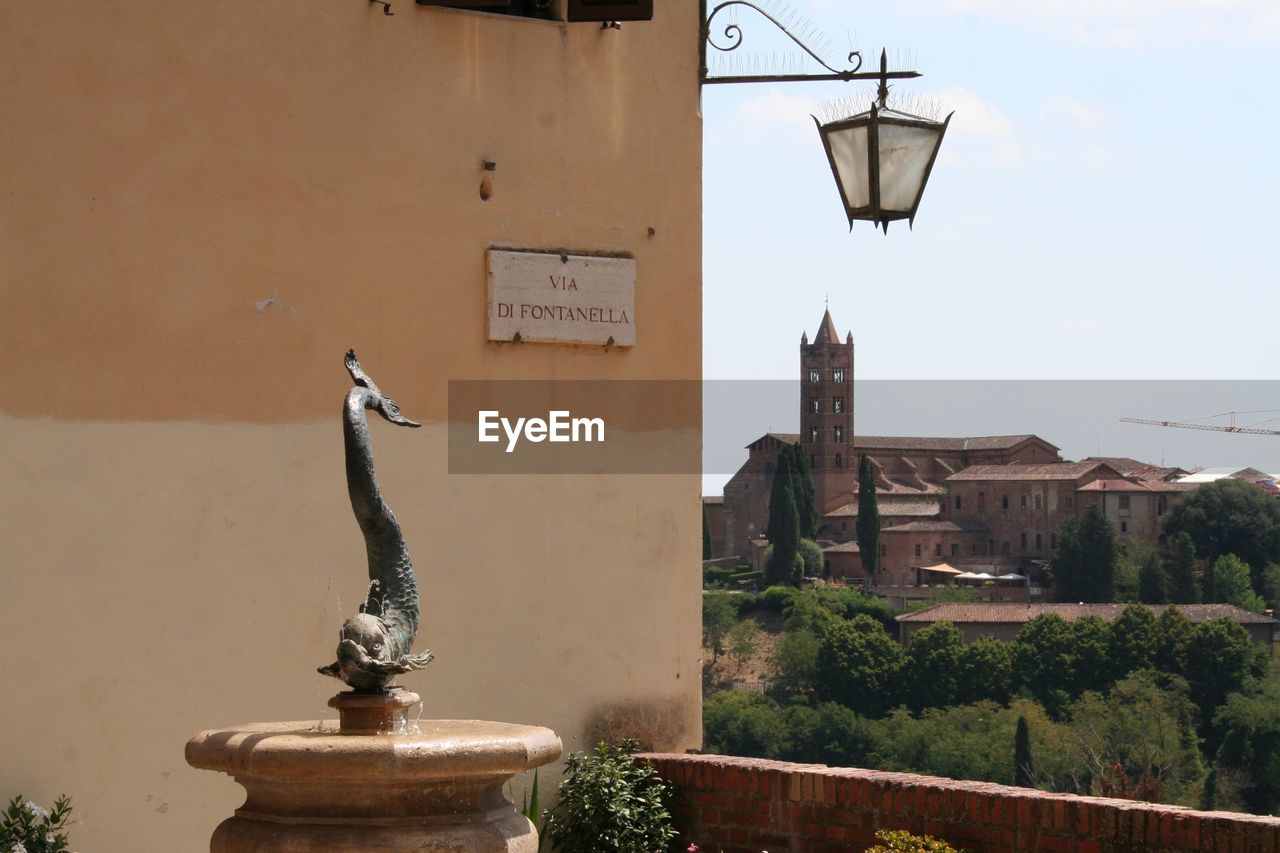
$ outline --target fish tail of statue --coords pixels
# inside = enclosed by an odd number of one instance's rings
[[[434,656],[429,652],[415,656],[411,651],[419,623],[419,597],[413,565],[396,517],[383,499],[374,468],[367,412],[373,409],[395,425],[416,427],[421,425],[403,416],[393,399],[386,397],[360,366],[353,349],[346,354],[345,362],[355,384],[345,397],[343,412],[344,443],[348,492],[352,508],[367,545],[369,594],[358,615],[344,622],[336,662],[318,671],[339,678],[361,693],[383,691],[396,674],[423,667]]]

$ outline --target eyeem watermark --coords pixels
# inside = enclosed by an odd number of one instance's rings
[[[534,443],[546,441],[554,443],[588,443],[605,441],[605,423],[603,418],[573,417],[569,410],[551,410],[546,418],[516,418],[514,423],[496,410],[480,410],[478,414],[478,441],[482,443],[499,443],[502,439],[499,430],[506,435],[506,453],[512,453],[521,439]]]

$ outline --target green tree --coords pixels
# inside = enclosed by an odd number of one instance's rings
[[[1216,618],[1194,626],[1187,650],[1186,678],[1190,685],[1192,698],[1200,711],[1200,720],[1205,723],[1211,720],[1216,709],[1225,702],[1229,694],[1240,690],[1249,675],[1252,658],[1251,640],[1243,628],[1229,618]]]
[[[1232,694],[1214,717],[1214,726],[1222,734],[1217,756],[1218,766],[1235,771],[1246,780],[1240,792],[1245,807],[1253,813],[1273,815],[1280,811],[1280,683],[1274,677],[1265,681],[1257,694]]]
[[[1155,667],[1157,645],[1156,616],[1149,607],[1130,604],[1110,626],[1109,648],[1110,680],[1118,680],[1137,670]]]
[[[1266,607],[1265,601],[1254,592],[1249,566],[1232,554],[1224,554],[1215,560],[1209,575],[1211,586],[1206,598],[1211,601],[1231,604],[1256,613],[1261,613]]]
[[[712,559],[712,540],[705,501],[702,505],[702,557],[703,561]]]
[[[819,519],[816,504],[816,488],[807,458],[799,444],[793,444],[791,448],[791,457],[790,471],[793,481],[792,488],[796,499],[800,536],[804,539],[813,540],[818,536]]]
[[[737,622],[738,608],[732,596],[722,593],[703,593],[703,645],[712,651],[714,663],[725,650],[724,641],[733,625]]]
[[[1280,607],[1280,564],[1269,562],[1262,572],[1262,585],[1259,592],[1269,607]]]
[[[958,704],[960,664],[963,654],[964,644],[959,630],[950,622],[935,622],[921,629],[913,634],[906,652],[901,681],[902,696],[908,707],[917,712],[925,708],[942,707]]]
[[[1075,669],[1074,644],[1075,635],[1070,625],[1054,612],[1039,615],[1028,621],[1020,631],[1013,644],[1013,662],[1015,681],[1022,690],[1042,704],[1055,717],[1064,710],[1073,686]]]
[[[1156,619],[1154,633],[1155,640],[1154,665],[1157,670],[1174,675],[1185,676],[1187,669],[1188,654],[1192,640],[1193,627],[1184,614],[1176,607],[1170,606]]]
[[[804,707],[786,710],[791,727],[791,746],[787,759],[795,762],[825,764],[832,766],[849,767],[864,766],[875,743],[875,733],[871,722],[859,716],[852,710],[838,703],[828,702],[821,705],[815,710]]]
[[[776,460],[770,492],[768,521],[765,532],[770,542],[774,542],[782,527],[795,528],[798,541],[799,524],[794,487],[795,480],[791,473],[792,454],[789,450],[790,445],[784,445]],[[784,493],[790,496],[790,511],[784,511]]]
[[[1167,570],[1169,601],[1180,604],[1191,604],[1200,602],[1201,596],[1200,585],[1196,573],[1195,545],[1189,533],[1182,531],[1173,538],[1171,550],[1167,560]]]
[[[859,512],[856,525],[856,538],[863,567],[868,576],[874,578],[879,567],[880,553],[879,537],[880,523],[876,493],[876,481],[871,460],[865,454],[860,457],[858,480],[858,504]]]
[[[1164,564],[1159,553],[1148,549],[1137,558],[1138,568],[1139,600],[1145,604],[1165,604],[1168,600],[1168,584]]]
[[[1067,516],[1060,524],[1056,536],[1057,544],[1051,556],[1050,567],[1053,575],[1054,599],[1060,602],[1081,602],[1087,600],[1087,579],[1081,545],[1079,520],[1073,516]]]
[[[797,551],[802,560],[804,577],[823,577],[825,561],[821,547],[811,539],[800,539]]]
[[[1234,554],[1250,566],[1255,589],[1261,588],[1261,574],[1267,563],[1280,561],[1280,503],[1253,484],[1238,479],[1223,479],[1200,486],[1174,502],[1163,524],[1167,533],[1174,536],[1185,531],[1193,541],[1197,555],[1211,564],[1224,554]]]
[[[782,696],[806,696],[813,691],[815,682],[819,641],[816,632],[806,627],[801,627],[783,633],[774,646],[771,661],[774,675],[772,680],[773,690]]]
[[[754,619],[744,618],[733,624],[728,633],[727,652],[734,662],[735,673],[740,672],[760,647],[761,630],[759,625]]]
[[[819,638],[816,678],[816,693],[821,700],[838,702],[867,717],[877,717],[896,704],[896,690],[903,657],[901,648],[875,619],[861,614],[850,619],[828,625]]]
[[[790,751],[790,729],[777,703],[765,696],[752,692],[727,690],[715,692],[706,698],[703,710],[704,748],[707,753],[774,759],[780,759]]]
[[[1114,527],[1104,515],[1099,505],[1095,504],[1088,507],[1082,515],[1080,525],[1080,547],[1085,569],[1086,584],[1085,597],[1078,600],[1090,602],[1111,602],[1114,596],[1116,568],[1119,552]]]
[[[968,704],[988,700],[1003,704],[1007,703],[1013,691],[1014,675],[1014,649],[1013,644],[991,637],[981,637],[962,648],[959,660],[957,682],[959,703]]]
[[[797,585],[803,570],[803,560],[799,557],[798,518],[792,493],[783,471],[775,476],[775,483],[783,481],[771,506],[771,515],[776,515],[776,522],[769,532],[772,552],[766,559],[765,572],[765,583]]]
[[[1069,708],[1069,725],[1079,745],[1076,774],[1082,793],[1194,805],[1199,801],[1205,773],[1192,723],[1192,708],[1185,694],[1186,684],[1177,679],[1165,685],[1150,671],[1136,672],[1115,684],[1106,694],[1087,692]]]
[[[1111,640],[1111,627],[1098,616],[1082,616],[1070,624],[1070,685],[1067,692],[1074,697],[1087,690],[1102,691],[1111,683],[1112,662],[1110,658]]]
[[[1034,787],[1034,766],[1031,746],[1029,725],[1025,716],[1019,715],[1015,734],[1014,751],[1013,785],[1021,787]]]

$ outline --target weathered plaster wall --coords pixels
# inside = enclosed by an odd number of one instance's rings
[[[340,354],[353,345],[373,375],[425,429],[398,431],[374,422],[375,451],[389,501],[402,521],[422,577],[425,619],[420,641],[440,657],[413,681],[430,715],[550,724],[574,750],[600,731],[649,733],[654,748],[679,751],[700,741],[698,567],[700,543],[699,476],[448,476],[445,420],[448,378],[700,378],[700,131],[696,79],[696,4],[662,4],[654,21],[614,31],[397,4],[394,18],[355,0],[271,3],[230,0],[219,4],[89,3],[0,7],[0,87],[7,113],[0,127],[0,302],[5,306],[0,413],[0,563],[4,568],[0,796],[71,794],[82,821],[72,836],[80,850],[198,849],[241,798],[232,781],[185,767],[181,748],[197,729],[255,720],[322,718],[337,683],[312,673],[331,658],[337,627],[364,594],[362,543],[346,502],[338,411],[346,385]],[[631,252],[637,259],[637,347],[628,350],[486,343],[484,250],[492,245]],[[496,161],[491,200],[480,201],[481,159]],[[656,440],[696,440],[698,423],[684,426]]]

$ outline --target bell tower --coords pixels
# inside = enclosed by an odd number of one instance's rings
[[[854,402],[854,343],[850,332],[842,344],[833,320],[828,309],[811,344],[806,333],[802,335],[800,350],[801,385],[800,442],[813,474],[815,485],[815,501],[820,514],[832,509],[827,502],[847,492],[857,473],[857,461],[853,454]]]

